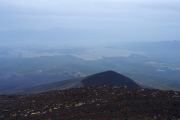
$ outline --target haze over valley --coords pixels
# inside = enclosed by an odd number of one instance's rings
[[[176,0],[93,0],[0,0],[0,98],[0,120],[8,119],[9,120],[20,119],[24,120],[45,119],[49,120],[70,119],[74,120],[81,119],[101,120],[106,119],[120,120],[123,119],[154,120],[165,119],[180,120],[180,36],[180,1]]]
[[[10,91],[35,85],[48,83],[82,77],[104,71],[112,70],[127,76],[136,81],[146,86],[166,90],[171,89],[176,90],[180,90],[180,63],[179,65],[180,56],[178,51],[180,50],[180,41],[166,41],[162,42],[145,42],[127,43],[96,45],[97,46],[91,45],[85,46],[78,44],[73,45],[69,44],[63,45],[59,44],[53,45],[49,45],[44,44],[40,45],[35,45],[31,44],[22,46],[14,45],[15,46],[6,45],[0,45],[0,61],[1,66],[0,71],[0,79],[1,83],[0,88],[1,93]]]
[[[0,93],[4,93],[18,89],[40,84],[50,83],[70,79],[79,78],[101,72],[109,70],[115,71],[128,77],[146,86],[161,89],[166,89],[180,90],[180,70],[180,43],[179,24],[180,16],[179,1],[165,1],[161,0],[157,1],[148,1],[139,0],[135,1],[129,0],[124,0],[120,1],[114,0],[108,1],[94,0],[80,1],[82,0],[72,1],[74,0],[60,1],[56,0],[52,1],[44,0],[43,2],[39,0],[28,0],[24,1],[20,0],[0,0],[0,15],[1,13],[0,25]]]

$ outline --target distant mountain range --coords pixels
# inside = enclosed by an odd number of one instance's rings
[[[41,44],[49,43],[52,44],[53,42],[61,44],[66,43],[71,43],[75,41],[77,44],[77,42],[80,43],[84,41],[92,40],[96,41],[93,43],[97,43],[100,40],[108,40],[114,37],[114,34],[110,33],[110,32],[105,30],[89,29],[74,29],[56,28],[51,28],[53,29],[41,30],[42,31],[34,30],[29,30],[19,29],[8,31],[0,31],[0,34],[1,38],[0,42],[7,44],[23,44],[23,43],[28,44],[35,43],[36,45],[38,44],[42,45]],[[118,38],[117,36],[116,40]],[[116,35],[118,35],[117,33]]]
[[[174,63],[178,64],[180,59],[180,52],[177,51],[180,51],[180,41],[176,40],[171,40],[173,41],[168,41],[152,42],[139,42],[124,44],[122,47],[122,48],[127,49],[133,51],[141,51],[145,52],[147,56],[155,60],[158,60],[168,62]]]
[[[80,78],[73,79],[56,82],[45,84],[36,85],[31,87],[26,88],[13,91],[11,93],[21,94],[36,93],[48,91],[53,90],[59,90],[71,88],[82,87],[90,86],[95,85],[106,85],[121,86],[125,86],[129,87],[138,88],[145,87],[143,86],[129,78],[125,76],[120,74],[113,71],[106,71],[104,72],[103,72],[95,74]]]

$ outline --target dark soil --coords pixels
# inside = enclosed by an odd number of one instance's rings
[[[78,88],[73,88],[65,90],[60,90],[28,95],[0,95],[0,119],[6,120],[13,119],[22,120],[20,119],[38,120],[42,119],[49,120],[60,119],[64,120],[69,119],[93,119],[91,120],[98,119],[113,119],[117,120],[122,119],[148,119],[146,120],[153,119],[158,119],[156,120],[163,119],[180,119],[180,92],[170,91],[163,91],[152,89],[134,88],[120,87],[106,85],[94,86]]]

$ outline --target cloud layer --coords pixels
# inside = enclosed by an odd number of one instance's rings
[[[180,1],[176,0],[171,1],[169,0],[145,0],[120,0],[122,1],[116,0],[66,0],[62,1],[56,0],[48,1],[50,0],[0,0],[0,12],[1,16],[0,23],[0,30],[2,31],[6,30],[21,29],[31,29],[42,30],[51,28],[55,27],[68,28],[95,29],[105,29],[113,31],[119,31],[120,34],[123,33],[122,36],[126,36],[130,35],[134,37],[129,37],[129,39],[143,40],[144,39],[164,40],[179,39],[180,35],[177,33],[180,28]]]

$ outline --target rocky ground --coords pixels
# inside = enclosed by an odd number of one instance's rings
[[[170,91],[163,91],[152,89],[134,88],[120,87],[105,85],[103,86],[94,86],[78,88],[73,88],[65,90],[61,90],[45,92],[37,94],[27,95],[0,95],[0,119],[6,120],[13,119],[21,120],[22,119],[33,120],[38,119],[36,120],[43,119],[47,120],[62,119],[62,120],[69,119],[101,119],[99,120],[106,119],[149,119],[180,119],[180,92]]]

